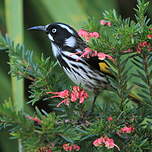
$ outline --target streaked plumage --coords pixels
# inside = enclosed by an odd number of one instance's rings
[[[38,26],[30,28],[32,30],[38,30],[45,31],[48,36],[49,40],[51,41],[52,49],[54,55],[60,65],[71,80],[77,85],[83,86],[85,89],[92,90],[96,94],[93,103],[93,105],[99,92],[103,89],[111,88],[111,86],[108,80],[108,76],[114,77],[108,69],[109,69],[109,65],[104,60],[100,61],[97,57],[85,58],[80,58],[80,52],[82,53],[83,51],[87,46],[85,42],[81,38],[73,28],[66,24],[62,23],[54,23],[44,26]],[[138,103],[141,101],[133,95],[129,93],[128,97]]]
[[[55,24],[50,24],[46,29],[48,36],[48,37],[51,41],[52,49],[53,53],[61,67],[63,67],[64,71],[75,84],[80,85],[87,89],[92,90],[99,90],[103,88],[105,88],[109,85],[108,81],[104,72],[101,72],[100,64],[98,63],[102,62],[97,59],[99,58],[94,57],[87,59],[89,58],[80,58],[80,54],[76,53],[78,52],[82,52],[87,46],[85,42],[81,39],[75,30],[68,25],[62,24],[64,23],[53,23]],[[56,32],[54,34],[53,32],[54,28]],[[103,61],[102,60],[103,64],[107,64]]]

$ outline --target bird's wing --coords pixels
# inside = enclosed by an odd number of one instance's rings
[[[114,77],[110,70],[109,71],[110,67],[110,66],[106,60],[99,60],[98,57],[92,57],[90,58],[89,58],[86,60],[89,65],[95,69],[102,72],[106,75],[108,75],[112,77]]]

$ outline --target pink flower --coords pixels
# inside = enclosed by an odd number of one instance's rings
[[[134,131],[135,129],[132,127],[128,127],[126,126],[120,129],[120,133],[130,133]]]
[[[80,104],[84,102],[84,99],[87,99],[88,97],[87,91],[86,93],[83,88],[82,90],[80,87],[76,86],[74,86],[71,93],[71,101],[74,102],[78,100],[79,98],[79,102]]]
[[[112,25],[112,23],[111,22],[107,22],[107,26],[111,27]]]
[[[83,57],[88,58],[97,56],[100,60],[103,60],[107,58],[111,60],[113,59],[112,56],[109,55],[101,52],[98,52],[89,48],[85,48],[83,52],[80,57],[80,58]]]
[[[65,151],[70,151],[74,150],[79,151],[80,150],[80,146],[79,146],[75,144],[71,145],[68,143],[67,144],[63,144],[63,146],[62,146]]]
[[[113,119],[111,116],[107,118],[108,121],[112,121]]]
[[[60,107],[60,105],[64,103],[65,105],[69,106],[70,102],[68,99],[65,99],[63,100],[59,103],[58,103],[56,107]]]
[[[111,27],[112,25],[113,24],[109,21],[104,20],[100,20],[100,24],[102,25]]]
[[[93,143],[93,145],[97,147],[103,145],[103,141],[102,143],[101,138],[96,139]]]
[[[68,106],[69,106],[70,101],[69,98],[70,94],[69,90],[63,90],[65,91],[55,92],[47,92],[47,94],[56,94],[56,96],[52,96],[51,98],[56,98],[57,97],[65,99],[63,100],[59,103],[57,105],[58,108],[61,104],[65,103],[64,104]]]
[[[68,151],[72,151],[73,150],[72,146],[69,146],[68,149]]]
[[[65,151],[69,151],[69,144],[63,144],[63,146],[62,146]]]
[[[81,28],[78,32],[78,35],[83,37],[83,39],[84,37],[86,41],[88,41],[92,38],[99,38],[100,36],[101,35],[97,32],[89,32],[82,29]]]
[[[89,34],[91,38],[95,37],[93,38],[99,38],[100,36],[101,35],[97,32],[93,32],[89,33]]]
[[[85,48],[84,51],[80,57],[80,58],[83,57],[89,58],[90,56],[91,53],[92,55],[93,50],[89,48]]]
[[[28,119],[32,120],[37,123],[40,124],[41,124],[41,120],[39,118],[35,117],[27,116]]]
[[[100,60],[103,60],[107,58],[111,60],[112,58],[113,60],[112,56],[106,54],[101,52],[99,52],[98,55],[97,55]]]
[[[81,90],[79,94],[79,98],[80,98],[79,102],[80,104],[84,102],[84,100],[88,98],[88,93],[83,90]]]
[[[148,35],[147,36],[148,39],[152,39],[152,34],[150,34]]]
[[[141,52],[143,48],[147,48],[148,51],[151,51],[152,49],[151,44],[149,42],[145,41],[141,42],[140,42],[137,47],[136,50],[139,54]]]
[[[97,139],[93,142],[93,145],[97,147],[100,146],[104,146],[108,148],[108,149],[112,148],[117,147],[120,152],[120,148],[115,144],[113,139],[111,138],[105,137],[101,137]]]
[[[106,25],[108,23],[104,20],[100,20],[100,24],[102,25]]]
[[[89,32],[86,31],[82,29],[81,28],[78,32],[78,35],[81,36],[87,40],[85,41],[89,41],[91,37],[90,36]]]
[[[84,37],[88,36],[90,34],[88,32],[82,29],[81,29],[78,31],[78,35]]]
[[[71,94],[71,101],[73,102],[78,101],[76,100],[80,97],[79,96],[80,87],[76,86],[73,86]]]
[[[86,91],[78,86],[73,86],[72,91],[66,90],[58,92],[48,92],[48,94],[56,94],[56,96],[52,96],[51,98],[55,98],[58,97],[63,99],[65,100],[63,100],[59,103],[57,105],[58,108],[61,104],[64,104],[68,106],[69,106],[70,102],[76,102],[78,99],[80,104],[84,102],[84,100],[88,98],[88,96],[87,92],[84,92]]]
[[[75,144],[73,146],[72,144],[73,150],[79,151],[80,150],[80,146],[79,146]]]
[[[107,149],[114,148],[115,144],[114,145],[114,140],[109,138],[106,138],[105,143],[105,147],[109,148]]]
[[[150,46],[150,45],[151,44],[146,41],[142,41],[144,42],[140,42],[138,45],[139,47],[143,47]]]

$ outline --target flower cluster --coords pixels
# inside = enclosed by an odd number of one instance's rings
[[[112,59],[112,58],[111,56],[101,52],[98,52],[89,48],[89,47],[85,48],[84,51],[80,52],[78,52],[76,53],[81,54],[80,58],[83,57],[88,58],[97,56],[100,60],[103,60],[107,58]],[[97,32],[89,32],[83,29],[81,29],[78,31],[78,35],[83,37],[83,39],[84,37],[86,41],[88,41],[92,38],[99,38],[100,36],[101,35]],[[111,22],[103,20],[100,20],[100,24],[103,25],[112,26]]]
[[[118,146],[115,144],[113,139],[111,138],[105,137],[101,137],[97,139],[93,142],[93,145],[97,147],[102,146],[104,146],[108,148],[108,149],[116,147],[119,149],[117,150],[120,150]]]
[[[66,90],[58,92],[47,92],[47,94],[55,94],[55,96],[50,97],[52,98],[56,98],[56,97],[64,99],[65,100],[63,100],[58,104],[57,105],[58,108],[63,102],[65,105],[69,105],[71,101],[72,102],[76,102],[78,99],[80,104],[81,104],[85,101],[84,100],[88,98],[88,93],[83,89],[78,86],[73,86],[72,89],[72,91]]]
[[[100,20],[100,24],[102,25],[111,27],[112,25],[113,24],[109,21],[104,20]]]
[[[68,142],[67,144],[63,144],[63,146],[62,146],[65,151],[79,151],[80,150],[80,146],[79,146],[75,144],[70,145]]]
[[[81,29],[78,31],[78,35],[83,37],[83,39],[84,37],[86,41],[88,41],[92,38],[99,38],[100,36],[101,35],[97,32],[89,32],[83,29]]]
[[[31,120],[32,120],[38,124],[42,124],[40,123],[42,122],[39,118],[30,116],[27,116],[25,117]]]
[[[141,52],[143,48],[145,48],[149,51],[151,51],[152,49],[152,47],[150,43],[146,41],[142,41],[144,42],[140,42],[137,47],[136,51],[139,53]]]
[[[79,103],[83,103],[84,101],[84,99],[88,98],[88,96],[87,92],[84,91],[86,90],[79,88],[81,87],[75,86],[74,85],[71,93],[71,101],[74,102],[76,102],[79,98]]]
[[[149,52],[150,51],[152,50],[152,47],[150,43],[146,41],[145,41],[138,43],[137,48],[136,46],[135,50],[129,48],[129,49],[121,51],[124,53],[127,53],[135,51],[135,52],[140,53],[142,53],[140,52],[144,49],[142,48],[146,48]],[[147,34],[147,38],[149,36],[149,39],[151,37],[152,39],[152,35],[148,35]]]
[[[99,58],[97,59],[103,60],[107,58],[109,59],[113,59],[112,56],[109,55],[101,52],[98,52],[89,48],[85,48],[81,56],[79,57],[83,57],[88,58],[97,56]]]
[[[120,133],[130,133],[134,131],[135,129],[133,127],[129,127],[125,126],[126,127],[121,128],[119,132]]]

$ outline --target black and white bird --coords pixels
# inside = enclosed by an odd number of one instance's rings
[[[97,96],[101,90],[110,88],[111,86],[108,80],[108,76],[114,77],[113,76],[108,70],[109,66],[104,60],[100,60],[96,57],[86,58],[80,58],[81,53],[82,53],[87,46],[86,42],[83,40],[81,38],[76,31],[70,26],[66,24],[62,23],[53,23],[43,26],[37,26],[29,28],[31,30],[39,30],[44,31],[47,35],[51,43],[54,56],[57,60],[60,65],[68,76],[76,85],[80,85],[86,89],[91,90],[95,93],[95,97],[93,101],[93,104],[95,101]]]

